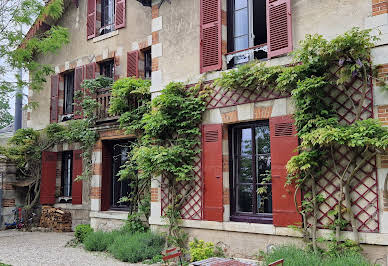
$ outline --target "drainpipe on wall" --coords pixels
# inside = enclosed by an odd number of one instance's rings
[[[19,86],[16,92],[15,107],[14,130],[15,132],[22,127],[22,115],[23,97],[23,90],[22,86]],[[21,79],[22,81],[22,69],[19,69],[20,80]]]
[[[22,116],[23,96],[23,86],[20,84],[17,89],[16,93],[15,106],[14,126],[14,132],[15,132],[22,127]],[[22,82],[23,79],[23,70],[21,67],[19,70],[19,77]],[[20,23],[20,34],[22,34],[22,26]]]

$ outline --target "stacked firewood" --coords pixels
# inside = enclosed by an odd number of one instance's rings
[[[57,232],[71,232],[72,230],[72,220],[71,213],[67,211],[65,211],[59,208],[55,208],[50,206],[43,206],[40,221],[40,227],[49,228]]]

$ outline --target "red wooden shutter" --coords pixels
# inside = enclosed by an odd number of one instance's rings
[[[138,78],[139,74],[139,68],[138,70],[139,60],[139,51],[132,51],[127,53],[127,77],[134,77]]]
[[[59,75],[55,75],[51,76],[51,90],[50,109],[50,123],[54,123],[58,122],[58,104],[59,84]]]
[[[270,118],[271,171],[272,177],[273,225],[277,226],[283,226],[294,225],[301,222],[301,218],[295,209],[294,196],[295,188],[291,185],[285,185],[287,174],[286,165],[292,156],[297,154],[296,149],[298,146],[298,138],[296,135],[296,130],[291,116],[281,116],[279,117]],[[298,193],[297,199],[300,200],[300,193]]]
[[[83,81],[84,77],[83,72],[83,67],[79,67],[75,69],[74,86],[74,90],[75,96],[77,92],[82,90],[81,85]],[[74,119],[78,119],[82,118],[82,107],[81,105],[82,101],[80,100],[75,100],[74,105]]]
[[[223,183],[222,172],[223,174],[222,165],[222,124],[214,124],[212,125],[203,125],[202,130],[202,160],[204,187],[204,197],[203,201],[204,205],[204,220],[223,222]]]
[[[126,19],[126,1],[124,0],[114,0],[116,1],[115,6],[115,29],[119,29],[125,27]]]
[[[101,194],[101,211],[105,211],[109,209],[111,204],[110,201],[111,197],[111,193],[112,171],[112,151],[111,153],[112,146],[107,143],[103,143],[102,156],[103,159],[102,164],[102,173]]]
[[[202,73],[215,70],[219,70],[222,66],[221,47],[221,0],[201,0],[200,3],[200,72]]]
[[[268,54],[268,58],[274,57],[280,55],[291,52],[293,48],[292,47],[292,28],[291,5],[291,0],[267,0],[267,32]]]
[[[88,0],[87,7],[87,39],[90,39],[95,37],[96,35],[96,0]]]
[[[85,70],[84,78],[87,79],[93,79],[95,78],[96,64],[94,61],[93,63],[92,63],[85,65],[85,69],[84,72]]]
[[[43,151],[42,154],[41,177],[40,198],[40,202],[42,205],[47,204],[55,204],[56,179],[56,166],[58,157],[56,152],[51,152]]]
[[[80,150],[74,150],[73,153],[73,167],[72,172],[73,170],[72,177],[72,204],[82,204],[82,185],[83,181],[82,180],[76,181],[75,180],[78,176],[82,175],[82,155],[81,157],[82,151]]]

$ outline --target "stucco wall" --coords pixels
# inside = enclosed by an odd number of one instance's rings
[[[151,36],[151,8],[142,6],[138,1],[127,1],[126,10],[126,27],[109,34],[98,37],[93,40],[87,40],[86,31],[86,23],[87,1],[80,1],[79,8],[72,4],[66,9],[63,17],[59,20],[58,25],[68,28],[70,33],[70,43],[64,47],[55,54],[49,54],[37,57],[39,62],[52,65],[56,68],[56,72],[61,72],[75,67],[75,65],[71,65],[70,62],[78,61],[76,66],[86,64],[95,61],[97,56],[108,57],[112,51],[116,51],[116,56],[119,56],[120,64],[115,73],[121,76],[126,76],[126,53],[132,50],[132,43],[147,41]],[[37,129],[43,128],[49,124],[50,96],[50,78],[40,93],[29,92],[30,101],[34,101],[39,102],[39,107],[31,112],[27,126]],[[105,36],[113,36],[97,42],[95,41]]]
[[[162,73],[161,84],[153,84],[154,92],[161,88],[171,81],[186,81],[192,79],[196,79],[200,73],[200,15],[199,0],[171,0],[171,5],[165,2],[159,10],[159,14],[162,18],[162,28],[159,32],[159,39],[163,49],[163,54],[159,59],[159,67]],[[306,34],[313,34],[318,33],[327,38],[332,38],[354,27],[364,28],[365,19],[372,14],[372,1],[358,0],[292,0],[292,5],[293,43],[295,48],[300,40],[304,39]],[[222,28],[222,39],[227,40],[227,29],[224,25]],[[283,63],[286,61],[277,59],[270,63],[279,64]],[[222,9],[226,10],[226,0],[222,0]]]

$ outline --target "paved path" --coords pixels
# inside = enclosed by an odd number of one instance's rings
[[[14,230],[7,230],[5,231],[0,231],[0,262],[10,264],[14,266],[33,266],[37,265],[52,266],[56,265],[65,266],[69,265],[76,266],[86,265],[91,266],[116,265],[132,265],[130,264],[121,262],[111,257],[107,253],[89,252],[79,247],[75,248],[65,247],[65,245],[69,240],[73,238],[73,233],[22,232]]]

